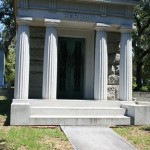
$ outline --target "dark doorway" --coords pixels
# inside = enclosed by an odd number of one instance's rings
[[[85,39],[81,38],[73,38],[59,37],[58,42],[58,70],[57,94],[57,98],[60,99],[81,99],[83,98],[84,80],[84,61],[85,43]]]

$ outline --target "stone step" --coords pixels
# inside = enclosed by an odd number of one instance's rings
[[[87,126],[105,126],[122,125],[129,125],[131,124],[131,120],[130,117],[122,116],[59,116],[54,116],[36,115],[31,115],[29,119],[29,125],[68,125],[66,126],[71,125],[82,126],[86,125]]]
[[[102,107],[31,107],[30,110],[30,115],[47,115],[64,116],[81,116],[79,115],[86,116],[90,115],[97,116],[124,116],[126,111],[126,109],[122,108],[118,108]]]
[[[70,99],[66,100],[62,100],[58,99],[60,100],[31,100],[27,101],[29,102],[31,107],[116,107],[114,108],[118,107],[119,108],[121,104],[121,101],[104,101],[88,100],[68,100]]]

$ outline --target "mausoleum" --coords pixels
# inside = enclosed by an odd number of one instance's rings
[[[17,34],[16,63],[15,86],[14,98],[11,107],[11,124],[14,125],[126,125],[131,124],[131,119],[126,112],[127,108],[122,107],[127,104],[133,104],[132,99],[132,41],[131,36],[133,20],[133,9],[139,0],[50,0],[19,0],[14,3],[16,10],[16,22],[18,27]]]

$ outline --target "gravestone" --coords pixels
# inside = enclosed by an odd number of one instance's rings
[[[4,52],[0,50],[0,87],[3,87],[4,85],[4,76],[5,62],[5,56]]]

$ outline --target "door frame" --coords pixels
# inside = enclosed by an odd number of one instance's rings
[[[83,99],[94,99],[94,44],[94,30],[88,30],[72,29],[58,28],[58,37],[76,38],[84,38],[85,40],[85,48],[84,65],[84,82],[83,80],[84,85],[83,89],[84,89],[83,95]]]

